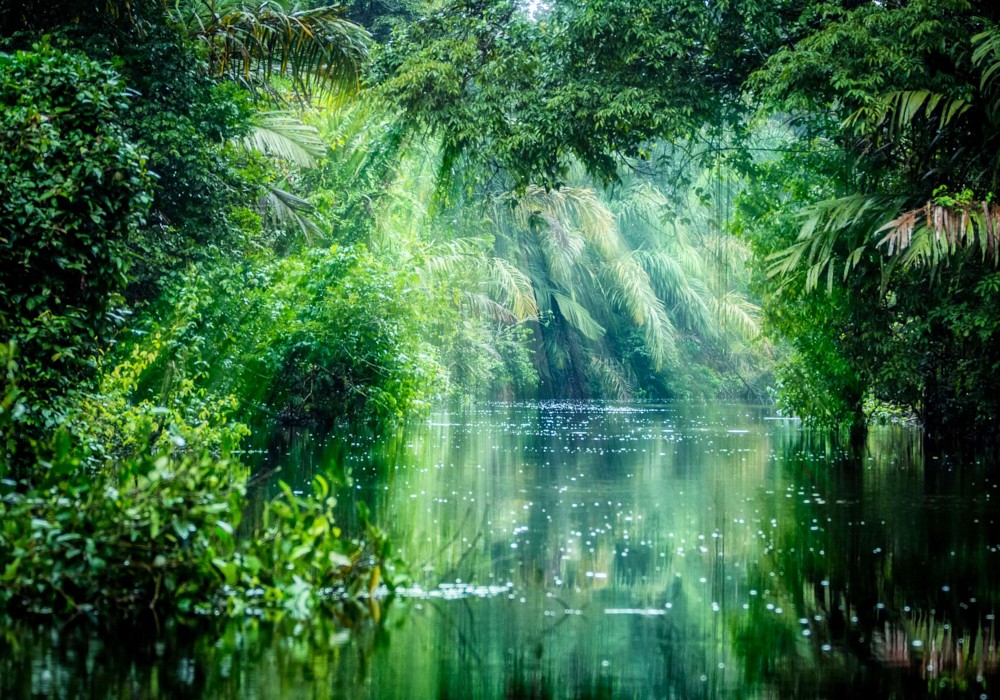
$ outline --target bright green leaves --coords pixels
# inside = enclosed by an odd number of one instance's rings
[[[148,326],[131,347],[131,356],[110,373],[138,391],[107,394],[111,411],[121,402],[122,415],[145,421],[155,400],[166,402],[171,411],[158,422],[166,429],[173,424],[195,426],[169,435],[197,440],[203,430],[211,449],[224,449],[236,428],[223,419],[235,406],[255,417],[257,411],[288,421],[331,421],[348,417],[393,422],[424,405],[440,388],[442,374],[419,335],[424,297],[411,274],[392,269],[359,246],[334,248],[314,249],[274,262],[258,260],[249,265],[223,265],[194,269],[174,286],[157,320],[149,317]],[[196,410],[182,413],[173,407],[178,404]]]
[[[438,369],[418,339],[420,297],[407,273],[394,271],[374,259],[361,247],[309,251],[274,267],[274,286],[262,292],[257,302],[259,322],[244,325],[244,332],[253,331],[244,350],[244,396],[254,396],[274,413],[288,420],[332,420],[349,416],[393,422],[424,404],[438,387]],[[268,320],[282,317],[281,324]]]
[[[4,493],[0,511],[0,610],[11,613],[59,614],[98,613],[146,608],[169,613],[208,613],[288,615],[302,620],[322,606],[336,613],[344,608],[343,593],[367,594],[378,584],[386,569],[384,537],[367,523],[364,542],[343,539],[334,519],[330,484],[322,475],[316,477],[314,498],[296,494],[285,484],[279,497],[264,506],[261,524],[246,536],[235,536],[243,502],[242,472],[232,464],[205,456],[176,453],[133,460],[119,475],[110,470],[94,474],[63,468],[62,460],[75,460],[70,453],[60,453],[52,464],[59,477],[46,479],[25,492]]]

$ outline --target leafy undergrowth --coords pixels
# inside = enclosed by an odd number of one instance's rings
[[[27,613],[61,616],[81,614],[99,615],[149,609],[167,614],[247,614],[305,619],[322,607],[338,612],[378,586],[386,566],[387,545],[378,531],[369,524],[362,540],[346,540],[334,520],[334,501],[327,479],[315,477],[313,497],[299,495],[283,484],[283,494],[265,506],[260,521],[244,535],[237,535],[244,496],[240,466],[206,454],[170,453],[133,460],[117,469],[90,473],[62,440],[53,459],[40,465],[47,471],[38,484],[23,492],[14,481],[5,481],[0,507],[0,608],[10,614]]]

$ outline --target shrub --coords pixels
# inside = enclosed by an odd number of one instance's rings
[[[41,43],[31,50],[0,54],[0,270],[0,342],[17,341],[20,376],[31,379],[21,384],[30,421],[41,422],[40,407],[92,372],[89,357],[102,341],[109,327],[107,310],[126,282],[124,243],[130,227],[141,218],[149,202],[143,158],[127,140],[119,124],[127,108],[125,87],[114,70],[85,56]]]
[[[442,383],[442,372],[433,359],[431,349],[420,342],[421,302],[415,279],[374,259],[363,247],[308,251],[277,266],[273,288],[262,293],[263,318],[283,320],[271,323],[260,336],[257,347],[246,360],[248,382],[268,378],[262,399],[286,419],[330,420],[349,416],[394,421],[425,405]]]
[[[329,482],[317,476],[315,498],[300,497],[286,487],[279,498],[265,506],[261,523],[242,537],[236,536],[244,493],[242,468],[204,453],[177,450],[115,463],[115,468],[91,472],[65,432],[53,450],[54,457],[40,465],[46,476],[25,493],[11,488],[11,482],[0,483],[0,610],[12,614],[97,614],[145,609],[170,613],[287,614],[303,620],[321,605],[342,612],[351,600],[376,588],[385,571],[386,544],[375,529],[368,525],[365,542],[344,539],[335,524]]]

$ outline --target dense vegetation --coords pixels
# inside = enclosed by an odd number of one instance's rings
[[[308,609],[378,585],[387,553],[375,528],[341,542],[322,479],[319,500],[288,493],[266,509],[257,530],[234,538],[246,473],[237,449],[252,425],[357,420],[388,424],[441,399],[546,397],[603,398],[769,397],[809,422],[860,432],[873,417],[918,420],[930,438],[995,438],[1000,392],[997,151],[1000,88],[998,11],[985,2],[600,0],[529,5],[504,0],[356,3],[344,8],[286,2],[0,2],[0,340],[3,461],[0,465],[0,602],[7,610],[70,611],[143,606],[185,610]]]

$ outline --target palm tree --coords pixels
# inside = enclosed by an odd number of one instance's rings
[[[334,5],[302,10],[297,4],[268,0],[253,3],[240,0],[182,0],[170,10],[171,18],[185,28],[189,37],[206,45],[212,73],[236,81],[255,92],[263,91],[275,97],[270,81],[275,77],[289,77],[295,96],[306,100],[317,91],[354,90],[357,86],[360,69],[367,60],[369,35],[362,27],[342,17],[343,9]]]
[[[796,242],[773,256],[770,275],[788,280],[804,273],[806,289],[813,289],[824,279],[829,290],[838,274],[846,279],[862,260],[881,249],[890,265],[927,268],[932,276],[956,253],[977,252],[995,268],[1000,262],[1000,208],[990,199],[977,199],[972,191],[956,193],[941,189],[928,198],[926,189],[912,193],[862,193],[817,203],[804,211],[804,222]],[[949,166],[911,174],[920,183],[939,180],[948,171],[965,184],[990,193],[1000,186],[1000,55],[1000,29],[994,26],[972,38],[974,48],[969,65],[978,80],[973,98],[962,98],[927,89],[895,90],[878,97],[873,103],[855,111],[845,122],[862,142],[885,148],[886,143],[903,148],[908,142],[929,143],[927,162],[951,146],[950,133],[968,134],[978,142],[972,147],[966,146],[954,154],[945,153]]]
[[[44,33],[58,28],[75,27],[89,36],[100,36],[103,40],[126,45],[136,38],[145,36],[152,27],[173,23],[182,27],[189,38],[206,45],[212,71],[215,75],[236,81],[252,90],[276,95],[268,83],[274,76],[289,77],[295,97],[306,99],[317,91],[337,91],[356,88],[360,69],[367,60],[369,35],[361,26],[342,18],[343,8],[331,6],[302,9],[296,4],[274,0],[247,2],[243,0],[136,0],[103,0],[95,3],[78,0],[0,0],[0,36],[10,36],[17,32]]]
[[[688,177],[691,185],[668,196],[663,176],[627,178],[622,196],[616,204],[621,227],[677,326],[700,347],[697,361],[737,380],[733,384],[756,394],[750,379],[759,376],[767,364],[760,345],[760,310],[748,297],[750,252],[746,243],[729,233],[728,213],[740,185],[737,175],[717,162],[707,167],[696,166]],[[712,194],[706,202],[697,192]],[[672,155],[663,149],[660,154],[668,160]]]

